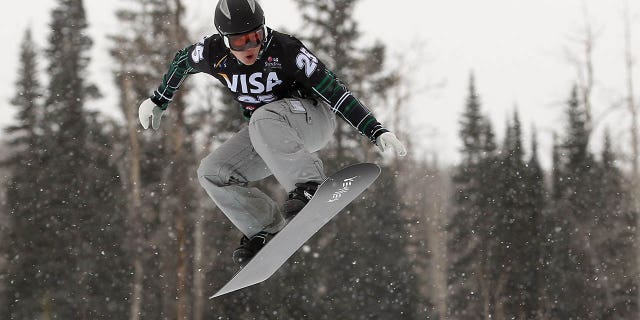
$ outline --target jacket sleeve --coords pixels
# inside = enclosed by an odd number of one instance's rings
[[[205,48],[208,38],[204,38],[199,42],[178,51],[169,66],[169,70],[163,75],[161,85],[152,93],[151,100],[163,110],[167,109],[168,105],[172,100],[174,95],[188,75],[200,72],[201,66],[206,64],[205,58],[208,53]]]
[[[299,47],[295,56],[296,80],[308,89],[313,91],[316,95],[330,105],[332,111],[362,134],[366,136],[374,143],[381,134],[388,131],[377,120],[368,108],[355,97],[352,94],[344,83],[331,71],[308,50],[301,42],[297,41]]]

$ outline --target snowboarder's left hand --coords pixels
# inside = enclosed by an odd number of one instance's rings
[[[151,99],[147,99],[140,105],[139,110],[139,120],[144,129],[147,129],[149,126],[149,118],[151,118],[151,125],[154,130],[156,130],[159,128],[161,119],[164,114],[164,110],[157,106]]]
[[[398,140],[394,133],[389,132],[385,132],[378,137],[376,141],[376,145],[381,153],[382,153],[389,149],[393,149],[399,156],[405,156],[407,153],[406,149],[403,143]]]

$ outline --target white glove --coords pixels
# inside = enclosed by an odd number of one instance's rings
[[[164,110],[160,109],[155,103],[150,100],[152,99],[148,99],[141,103],[139,110],[139,120],[142,125],[144,129],[148,129],[149,125],[149,117],[151,117],[151,124],[154,130],[156,130],[159,128],[161,119],[164,114]]]
[[[406,149],[402,142],[400,142],[394,134],[390,132],[385,132],[378,137],[376,141],[376,146],[377,144],[378,150],[382,153],[387,150],[392,149],[400,156],[405,156],[407,153]]]

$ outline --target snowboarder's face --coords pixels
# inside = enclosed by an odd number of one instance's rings
[[[258,57],[258,54],[261,48],[261,44],[257,47],[248,49],[242,51],[238,51],[231,49],[231,53],[242,63],[246,65],[251,65],[255,63]]]

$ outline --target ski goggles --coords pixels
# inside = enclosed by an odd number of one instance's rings
[[[229,48],[235,51],[242,51],[253,48],[257,47],[262,44],[265,38],[265,27],[261,27],[253,31],[247,33],[235,35],[227,35],[224,37],[226,43]]]

